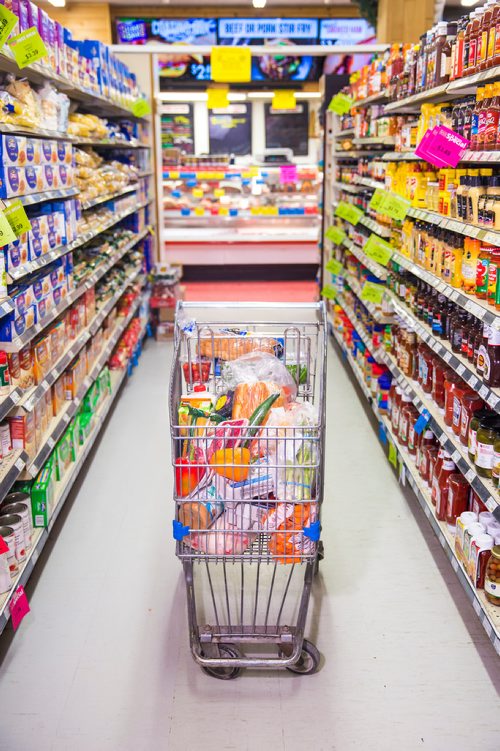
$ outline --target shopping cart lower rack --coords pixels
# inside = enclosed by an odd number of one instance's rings
[[[175,511],[173,527],[177,556],[182,560],[187,590],[190,642],[194,659],[212,676],[230,680],[244,667],[279,667],[303,674],[315,672],[321,658],[315,646],[304,638],[308,608],[321,550],[320,513],[323,495],[326,356],[326,321],[324,304],[192,303],[179,302],[177,309],[174,356],[170,386],[170,405]]]

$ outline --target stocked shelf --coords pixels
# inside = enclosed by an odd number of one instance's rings
[[[133,184],[129,185],[122,189],[113,193],[99,196],[89,201],[82,202],[82,210],[87,210],[99,204],[104,203],[110,201],[137,190],[139,185]]]
[[[60,200],[73,197],[79,194],[79,190],[75,187],[71,187],[69,188],[52,190],[25,195],[16,196],[6,199],[0,199],[8,206],[11,202],[19,200],[24,206],[29,206],[49,201]]]
[[[59,140],[68,141],[74,143],[74,139],[69,135],[67,133],[55,131],[42,128],[32,128],[15,124],[5,123],[0,123],[0,133],[8,133],[31,136],[51,139],[52,140]]]
[[[382,356],[378,349],[374,349],[371,339],[368,333],[356,316],[353,310],[341,293],[337,293],[336,297],[336,301],[342,308],[359,335],[362,341],[377,362],[382,362]]]
[[[379,137],[376,136],[372,137],[368,137],[354,138],[352,142],[356,145],[376,145],[384,145],[388,146],[391,145],[395,145],[396,140],[395,136],[391,136]]]
[[[4,298],[0,303],[0,318],[5,316],[14,311],[14,304],[10,298]]]
[[[131,142],[129,141],[125,141],[101,139],[83,138],[75,137],[72,141],[77,146],[94,146],[112,148],[124,150],[134,149],[152,149],[151,145],[145,144],[135,141]]]
[[[351,274],[347,273],[343,277],[353,292],[361,301],[376,322],[385,324],[394,322],[392,315],[384,314],[382,310],[373,303],[367,300],[361,300],[362,289],[357,279],[355,279]]]
[[[444,524],[435,519],[434,509],[427,486],[424,485],[409,454],[400,444],[393,432],[389,421],[386,415],[378,410],[371,393],[367,387],[357,364],[350,353],[345,347],[341,338],[334,329],[332,320],[329,316],[329,322],[331,333],[342,350],[344,356],[355,376],[379,423],[379,430],[383,430],[385,440],[389,440],[397,449],[398,462],[400,469],[400,480],[409,484],[416,496],[454,571],[497,653],[500,655],[500,614],[499,609],[489,603],[486,598],[483,591],[475,589],[455,553],[454,540]],[[400,468],[404,466],[404,476]]]
[[[335,139],[347,138],[354,135],[354,127],[350,127],[342,130],[336,133],[334,136]]]
[[[5,497],[15,481],[16,481],[23,471],[28,460],[28,455],[24,450],[20,449],[11,452],[8,457],[5,457],[0,464],[0,502]]]
[[[333,182],[333,187],[350,193],[358,193],[363,188],[358,185],[340,182]]]
[[[387,92],[384,90],[382,91],[371,95],[353,102],[353,108],[357,108],[366,106],[372,104],[381,104],[386,102],[388,98]]]
[[[376,189],[384,189],[384,183],[373,179],[364,177],[356,176],[355,180],[358,184],[369,188]]]
[[[347,158],[353,160],[368,156],[375,156],[382,155],[384,152],[381,150],[365,149],[367,150],[339,150],[334,152],[335,158],[339,159],[343,159]]]
[[[382,266],[371,259],[363,252],[362,248],[349,238],[345,238],[342,243],[352,254],[356,256],[361,263],[372,272],[375,276],[383,281],[387,280],[387,270]]]

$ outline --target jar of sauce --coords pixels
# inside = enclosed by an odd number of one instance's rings
[[[437,440],[434,434],[431,429],[426,429],[421,435],[419,440],[417,444],[417,449],[416,462],[418,470],[422,478],[424,479],[423,471],[424,459],[424,448],[432,446],[437,446]]]
[[[453,419],[454,397],[455,391],[459,384],[463,383],[462,379],[454,371],[450,371],[445,377],[444,387],[445,391],[444,422],[452,431]]]
[[[489,602],[496,606],[500,606],[500,545],[495,545],[491,550],[491,555],[488,561],[485,574],[484,589],[485,595]]]
[[[423,351],[421,363],[422,367],[421,382],[422,388],[425,393],[431,394],[432,392],[433,374],[435,361],[435,357],[430,349],[428,347]]]
[[[487,510],[487,509],[484,503],[478,495],[473,489],[472,489],[469,509],[478,515],[482,512]]]
[[[494,539],[488,534],[483,534],[477,536],[472,543],[470,549],[468,571],[469,577],[476,588],[480,589],[484,588],[487,565],[490,558],[492,549],[494,546]]]
[[[477,431],[479,427],[480,420],[485,417],[492,416],[491,411],[485,408],[473,412],[472,416],[469,423],[468,439],[467,441],[469,458],[473,461],[475,460],[477,445]]]
[[[446,373],[451,372],[441,360],[436,359],[434,363],[432,382],[432,397],[441,412],[444,412],[445,400],[445,392],[444,385]]]
[[[465,477],[460,473],[454,473],[449,477],[448,496],[446,507],[446,522],[450,532],[455,533],[457,520],[460,515],[467,511],[469,502],[470,488],[469,484]]]
[[[480,420],[476,438],[476,452],[474,461],[477,473],[481,476],[491,478],[494,460],[494,446],[498,436],[498,431],[500,427],[499,416],[488,416]]]
[[[435,461],[431,461],[429,477],[429,483],[431,490],[431,498],[433,505],[436,505],[436,501],[438,493],[439,474],[440,474],[444,459],[448,455],[440,445]]]
[[[411,405],[408,409],[409,410],[408,421],[408,435],[407,446],[410,456],[416,457],[417,453],[417,449],[419,436],[415,431],[415,426],[420,414],[415,406]],[[418,463],[417,466],[418,469]]]
[[[402,393],[402,389],[398,386],[396,386],[394,398],[391,402],[391,422],[393,431],[397,436],[399,425],[399,416],[401,403]]]
[[[483,379],[486,384],[491,387],[496,387],[500,385],[500,330],[491,327],[489,331],[489,336],[484,359]]]
[[[484,402],[478,394],[474,392],[471,392],[464,395],[462,399],[461,417],[460,426],[460,441],[464,446],[468,446],[468,438],[470,422],[475,411],[484,409]]]
[[[485,531],[483,526],[478,522],[474,522],[465,529],[463,545],[463,563],[466,570],[468,572],[470,558],[471,546],[474,540],[480,535],[484,534]]]
[[[398,437],[400,442],[403,446],[407,446],[408,441],[409,419],[412,405],[410,396],[404,393],[401,398],[401,404],[399,416],[398,433]]]
[[[473,523],[476,522],[478,518],[477,514],[471,511],[466,511],[461,514],[457,520],[456,524],[455,539],[455,551],[459,560],[463,563],[464,559],[463,551],[465,530]]]
[[[445,453],[437,480],[436,503],[436,518],[440,521],[446,521],[446,510],[448,501],[449,485],[450,477],[457,473],[456,466],[449,454]]]
[[[438,449],[437,445],[428,445],[424,447],[422,454],[422,472],[421,470],[422,479],[430,489],[430,483],[432,479],[432,470],[437,459]]]
[[[462,383],[457,384],[456,388],[453,395],[453,408],[452,427],[453,431],[457,436],[460,435],[462,406],[462,399],[468,394],[472,393],[470,387],[462,381]]]

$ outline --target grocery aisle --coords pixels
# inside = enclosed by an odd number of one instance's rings
[[[318,675],[246,673],[230,683],[210,679],[196,667],[188,652],[183,583],[171,536],[171,505],[167,402],[167,380],[171,357],[170,346],[149,342],[131,380],[127,383],[73,503],[63,511],[54,544],[47,546],[28,587],[32,611],[13,640],[6,631],[0,641],[2,662],[0,674],[0,750],[6,751],[149,751],[154,748],[252,751],[257,748],[301,751],[305,748],[384,751],[497,749],[500,672],[495,653],[411,493],[406,501],[366,421],[366,414],[338,357],[332,350],[329,365],[327,485],[330,489],[323,515],[326,555],[312,600],[310,633],[327,659]]]

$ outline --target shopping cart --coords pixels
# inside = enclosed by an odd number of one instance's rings
[[[326,355],[326,320],[324,304],[196,303],[178,302],[170,386],[170,408],[175,511],[173,527],[177,556],[182,560],[186,584],[190,643],[195,661],[210,675],[228,680],[237,676],[241,668],[279,667],[303,674],[315,672],[321,659],[318,649],[303,637],[313,581],[321,555],[320,508],[323,495]],[[249,365],[258,382],[247,383],[240,375]],[[264,400],[254,411],[246,399]],[[260,374],[270,368],[271,382]]]

